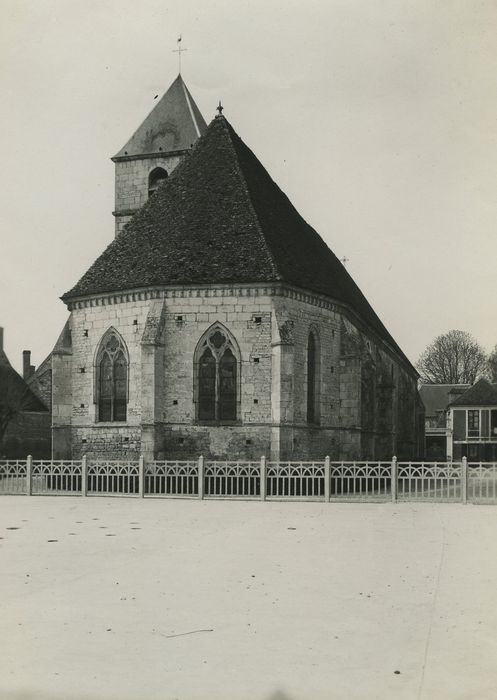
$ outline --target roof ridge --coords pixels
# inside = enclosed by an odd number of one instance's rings
[[[201,133],[195,116],[194,114],[189,95],[189,93],[184,82],[181,77],[181,83],[187,104],[194,126],[197,133],[197,137],[200,137]]]
[[[268,255],[272,270],[277,280],[281,281],[283,278],[276,264],[274,255],[264,235],[262,227],[258,216],[242,169],[238,159],[238,153],[234,143],[233,142],[230,130],[237,136],[236,132],[227,119],[220,114],[218,118],[221,121],[226,131],[232,145],[235,157],[235,167],[244,191],[247,197],[251,212],[254,218],[259,236],[263,243],[265,249]]]

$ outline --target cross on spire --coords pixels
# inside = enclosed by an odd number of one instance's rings
[[[219,103],[216,109],[218,111],[218,115],[216,116],[222,116],[223,109],[224,109],[221,103],[221,101],[219,101]]]
[[[189,49],[183,48],[181,46],[182,37],[181,34],[177,40],[177,45],[179,47],[171,52],[178,53],[179,67],[179,74],[181,74],[181,54]]]

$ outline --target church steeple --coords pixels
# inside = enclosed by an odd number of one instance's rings
[[[207,126],[180,73],[164,95],[124,146],[112,159],[116,165],[115,198],[116,237],[135,213],[155,191],[162,180],[166,178],[178,164],[184,155],[205,131]]]

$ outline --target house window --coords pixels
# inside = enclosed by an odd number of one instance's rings
[[[480,414],[479,410],[468,410],[468,438],[475,437],[479,437],[480,431]]]
[[[307,356],[307,422],[312,423],[317,423],[319,419],[319,347],[316,335],[312,330],[308,335]]]
[[[96,396],[98,422],[126,421],[127,417],[128,383],[128,355],[126,347],[121,337],[115,330],[111,329],[105,335],[101,342],[97,357],[96,370]]]
[[[161,184],[168,176],[168,174],[166,170],[160,167],[156,167],[149,175],[148,184],[148,196],[151,197],[157,190]]]
[[[239,393],[238,387],[239,379],[239,354],[234,340],[222,326],[216,325],[202,338],[196,351],[198,380],[198,408],[197,413],[199,421],[214,422],[236,422]]]

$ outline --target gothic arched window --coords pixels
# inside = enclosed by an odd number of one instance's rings
[[[307,422],[312,423],[319,423],[319,418],[320,379],[320,372],[319,341],[315,332],[311,330],[308,337],[307,352]]]
[[[216,323],[202,338],[197,347],[195,354],[196,358],[197,400],[197,416],[199,421],[216,422],[232,422],[237,420],[239,397],[239,353],[236,343],[222,326]]]
[[[169,176],[166,170],[160,167],[157,167],[150,172],[148,180],[148,195],[149,197],[154,194],[163,181]]]
[[[103,337],[97,354],[96,367],[96,386],[97,420],[101,422],[126,421],[127,417],[128,385],[128,355],[126,347],[122,338],[114,329],[110,329]]]

